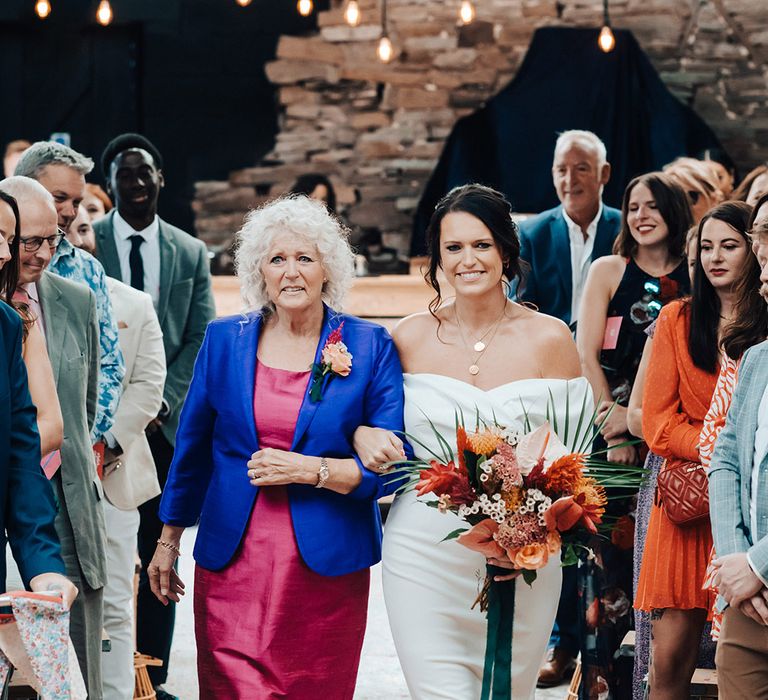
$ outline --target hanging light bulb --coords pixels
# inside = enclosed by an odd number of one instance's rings
[[[35,11],[39,18],[43,19],[47,18],[50,14],[52,10],[49,0],[37,0],[35,7]]]
[[[469,0],[462,0],[459,12],[459,18],[462,24],[470,24],[475,18],[475,9],[473,3]]]
[[[106,26],[112,22],[113,18],[113,12],[109,0],[101,0],[96,13],[96,18],[99,24]]]
[[[394,53],[392,42],[385,33],[380,40],[377,49],[377,54],[380,61],[384,63],[388,63],[392,60]]]
[[[313,0],[298,0],[297,7],[300,15],[306,17],[312,13],[313,9]]]
[[[601,50],[605,53],[609,53],[615,48],[616,40],[611,28],[608,4],[608,0],[603,0],[603,6],[604,12],[603,25],[598,38],[598,44]]]
[[[359,5],[357,0],[348,0],[344,12],[344,18],[348,25],[353,27],[359,25],[361,20],[361,15]]]
[[[252,0],[236,0],[237,4],[241,6],[241,7],[245,7],[251,4]]]
[[[598,43],[602,51],[609,54],[615,47],[616,42],[615,37],[609,25],[606,25],[602,27],[598,40]]]

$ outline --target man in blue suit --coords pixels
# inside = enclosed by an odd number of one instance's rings
[[[533,303],[542,312],[559,318],[575,329],[581,295],[591,262],[597,258],[611,254],[614,240],[620,228],[620,211],[603,205],[601,198],[603,188],[610,178],[611,169],[606,157],[606,147],[593,132],[574,130],[561,133],[556,143],[552,171],[554,185],[561,205],[522,222],[520,226],[521,258],[530,265],[530,270],[521,283],[518,292],[518,300]]]
[[[64,603],[68,609],[77,594],[77,589],[64,575],[65,570],[54,525],[56,509],[52,490],[40,467],[40,440],[36,425],[36,412],[28,391],[26,370],[21,354],[22,323],[18,314],[0,300],[0,525],[0,545],[5,551],[6,535],[25,585],[32,591],[41,592],[56,589],[63,593]],[[5,589],[5,555],[0,557],[0,586]]]
[[[556,143],[552,171],[554,185],[561,205],[522,222],[520,226],[521,258],[531,266],[517,290],[517,300],[534,304],[542,312],[559,318],[575,330],[580,300],[591,262],[597,258],[611,253],[613,244],[620,228],[621,212],[604,205],[601,198],[603,188],[610,178],[611,169],[604,144],[593,132],[572,130],[561,133]],[[579,630],[575,567],[566,567],[563,572],[563,585],[550,652],[540,671],[538,687],[558,686],[574,667],[579,648]]]

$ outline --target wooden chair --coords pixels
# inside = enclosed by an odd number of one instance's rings
[[[162,666],[162,661],[146,655],[135,653],[134,657],[135,681],[134,700],[156,700],[156,694],[148,673],[147,666]]]
[[[566,700],[578,700],[579,690],[582,677],[582,669],[580,660],[578,660],[570,683],[566,697]]]

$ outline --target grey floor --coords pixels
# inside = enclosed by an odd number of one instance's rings
[[[409,697],[396,655],[386,616],[381,587],[381,566],[376,566],[372,571],[368,625],[359,672],[355,700],[397,700]],[[197,700],[198,696],[195,663],[196,656],[193,629],[192,595],[193,563],[190,554],[193,548],[195,530],[189,530],[184,534],[181,550],[186,553],[181,562],[181,574],[189,592],[182,600],[177,611],[176,630],[169,677],[166,688],[184,700]],[[553,689],[537,691],[536,700],[561,700],[567,697],[567,684]]]

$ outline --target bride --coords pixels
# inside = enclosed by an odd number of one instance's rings
[[[508,300],[504,285],[520,275],[519,242],[509,203],[496,191],[480,185],[468,185],[454,189],[438,203],[427,230],[431,253],[427,279],[438,294],[428,311],[403,319],[393,333],[404,370],[405,427],[418,457],[429,457],[418,441],[440,454],[430,422],[444,436],[454,435],[457,407],[468,420],[477,413],[487,421],[522,428],[526,413],[533,428],[546,420],[548,405],[555,403],[558,427],[576,426],[584,400],[590,411],[593,405],[587,380],[581,378],[579,356],[566,324]],[[418,700],[480,698],[486,634],[485,613],[470,609],[485,575],[485,558],[453,541],[441,542],[445,535],[463,525],[457,517],[419,503],[413,493],[396,497],[386,524],[383,549],[384,594],[395,645],[411,695]],[[561,580],[560,557],[552,557],[531,587],[517,580],[512,655],[512,698],[533,699],[539,666],[544,656],[557,609]],[[402,459],[400,440],[383,429],[360,428],[356,437],[357,452],[366,465],[375,469],[387,460]],[[442,304],[438,268],[455,289],[455,302]],[[509,579],[518,575],[508,560],[493,560],[487,562],[510,570]],[[575,443],[575,435],[558,435],[569,447]]]

